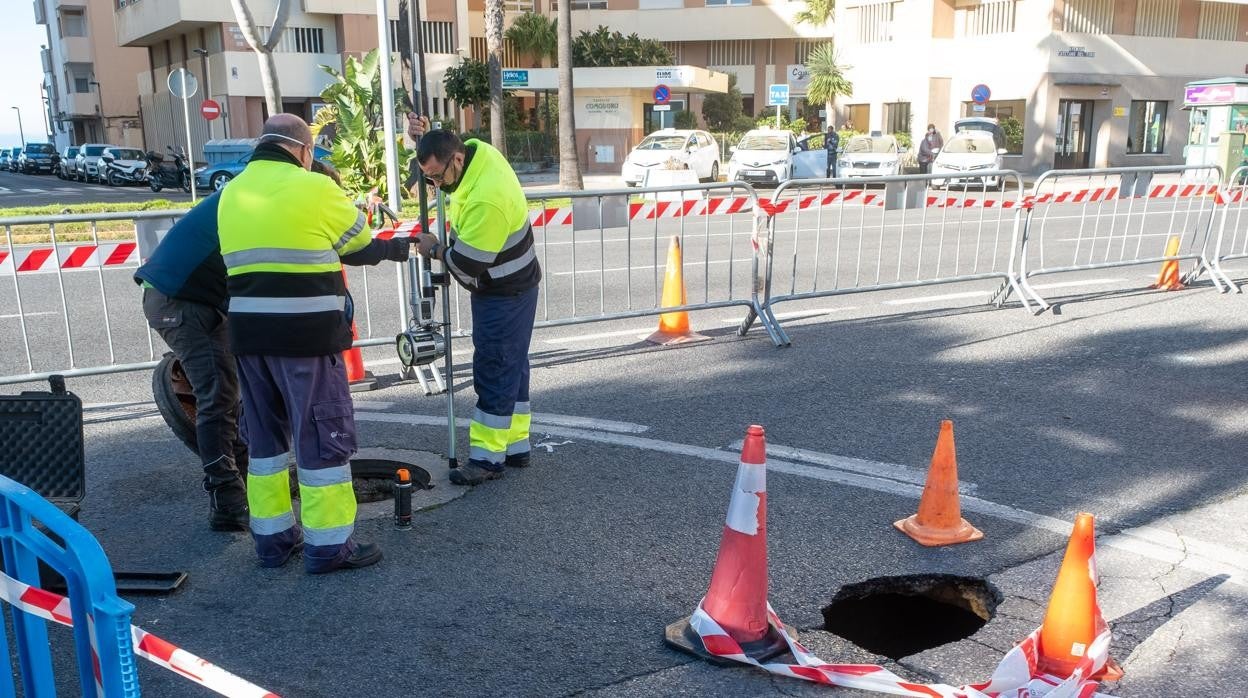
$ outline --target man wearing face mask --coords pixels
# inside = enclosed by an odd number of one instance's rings
[[[294,115],[282,114],[268,119],[248,167],[222,191],[217,213],[221,252],[227,272],[231,350],[237,356],[243,400],[243,427],[250,458],[247,486],[251,530],[262,567],[279,567],[302,548],[306,572],[321,573],[376,564],[382,556],[379,546],[353,540],[356,505],[348,459],[357,451],[353,407],[341,353],[352,344],[350,304],[341,265],[376,264],[383,260],[404,261],[409,257],[409,239],[372,240],[363,215],[328,177],[312,173],[313,149],[309,125]],[[302,528],[295,520],[290,499],[288,461],[293,450],[300,488]]]
[[[476,139],[463,140],[447,130],[430,130],[427,117],[409,116],[409,136],[419,140],[417,159],[425,182],[450,195],[447,217],[452,241],[445,247],[430,233],[417,237],[418,251],[424,256],[444,261],[456,280],[471,292],[474,388],[478,398],[470,429],[470,460],[450,473],[453,484],[474,485],[503,476],[506,467],[528,467],[530,460],[529,350],[541,278],[525,195],[511,166],[497,148]]]

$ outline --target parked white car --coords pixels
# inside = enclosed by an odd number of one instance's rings
[[[622,167],[622,178],[627,186],[639,186],[644,183],[647,170],[666,168],[669,161],[675,160],[695,172],[699,180],[716,181],[720,173],[719,145],[708,132],[697,130],[664,129],[650,134],[629,153]]]
[[[793,133],[789,131],[765,129],[755,129],[746,133],[732,150],[732,154],[728,166],[727,176],[729,181],[741,181],[772,186],[777,186],[793,177],[794,168],[793,157],[800,151]]]
[[[901,150],[894,136],[890,135],[871,136],[857,135],[851,138],[843,145],[838,161],[838,176],[844,178],[890,176],[900,174],[901,168]]]
[[[985,177],[975,177],[975,171],[1000,170],[1004,169],[1002,156],[1007,152],[1005,148],[999,146],[992,132],[964,130],[951,136],[937,155],[932,164],[931,173],[935,175],[948,175],[948,179],[933,179],[932,186],[946,187],[953,183],[968,186],[974,181],[985,187],[1003,188],[1004,178],[999,176]]]

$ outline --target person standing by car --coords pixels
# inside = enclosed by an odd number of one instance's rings
[[[940,149],[943,149],[943,139],[941,135],[937,130],[934,124],[928,124],[926,133],[920,143],[919,149],[917,157],[923,175],[931,172],[931,165]]]
[[[837,165],[840,142],[839,134],[833,123],[829,121],[827,133],[826,132],[824,143],[827,154],[826,177],[832,179],[837,177]]]

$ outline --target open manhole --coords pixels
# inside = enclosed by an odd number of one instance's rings
[[[196,412],[194,395],[178,360],[172,353],[166,353],[153,373],[153,390],[154,400],[162,416],[174,434],[193,452],[197,453]],[[414,490],[431,489],[431,476],[428,471],[415,465],[396,460],[372,458],[355,458],[350,461],[354,492],[359,503],[374,502],[392,498],[396,473],[401,467],[410,470]],[[297,478],[292,463],[291,492],[293,497],[299,497]]]
[[[843,587],[823,610],[824,630],[835,634],[872,653],[897,659],[969,637],[990,620],[1003,597],[993,585],[980,578],[935,574],[875,578]]]

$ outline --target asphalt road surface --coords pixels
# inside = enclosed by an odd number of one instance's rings
[[[78,204],[105,202],[140,202],[155,199],[165,199],[189,205],[191,195],[178,190],[163,189],[160,193],[153,193],[147,185],[132,185],[121,187],[112,187],[105,184],[79,182],[59,179],[54,175],[32,175],[0,171],[0,208],[62,204],[69,207]]]
[[[1126,668],[1126,679],[1102,689],[1115,696],[1230,695],[1248,682],[1239,658],[1248,653],[1248,476],[1244,467],[1248,406],[1242,387],[1248,344],[1244,296],[1219,294],[1204,280],[1181,292],[1148,291],[1152,266],[1087,271],[1036,280],[1056,309],[1035,317],[1012,301],[999,310],[986,303],[997,279],[796,300],[777,307],[794,345],[778,350],[761,330],[737,338],[740,308],[695,312],[692,325],[711,341],[666,348],[644,344],[654,317],[537,330],[532,344],[535,464],[417,516],[414,531],[395,531],[389,502],[361,505],[357,536],[383,545],[387,559],[372,569],[312,578],[298,566],[260,570],[247,536],[209,533],[196,460],[152,411],[148,372],[69,380],[87,404],[87,498],[81,517],[118,569],[179,569],[191,574],[187,587],[167,598],[133,597],[135,623],[283,696],[400,695],[851,695],[745,669],[715,667],[664,647],[663,626],[690,613],[706,590],[736,469],[736,446],[752,422],[766,426],[771,460],[768,487],[770,602],[810,649],[832,663],[880,662],[915,682],[983,682],[1009,647],[1038,625],[1076,512],[1097,514],[1100,601],[1116,635],[1111,652]],[[993,619],[971,637],[894,661],[877,657],[824,630],[822,610],[841,587],[881,576],[942,572],[986,579],[1002,594]],[[60,282],[72,317],[76,365],[109,361],[107,332],[113,332],[116,361],[148,358],[147,341],[127,269],[102,274],[110,312],[103,313],[97,273],[22,275],[23,304],[39,368],[67,366]],[[564,236],[545,245],[547,320],[589,314],[603,307],[652,307],[668,241],[680,224],[668,222],[646,237],[629,230]],[[895,273],[921,271],[916,252],[950,270],[1002,261],[965,221],[939,239],[930,225],[906,255],[899,235],[854,235],[890,221],[868,217],[862,226],[820,226],[820,254],[799,252],[798,291],[814,274],[846,291]],[[361,445],[446,454],[445,401],[399,379],[389,348],[364,350],[384,387],[356,398]],[[891,522],[913,513],[941,418],[955,421],[964,516],[986,533],[980,542],[929,550],[898,534]],[[744,218],[683,232],[689,299],[749,297],[750,227]],[[352,292],[370,299],[364,330],[382,338],[397,331],[395,271],[385,267],[352,276]],[[11,277],[0,281],[0,374],[27,370]],[[1052,220],[1046,255],[1086,253],[1083,222]],[[140,674],[147,695],[211,695],[146,662]],[[456,344],[456,409],[462,417],[472,410],[470,354],[463,339]],[[791,266],[793,246],[814,244],[800,222],[777,232],[777,256]],[[67,694],[69,657],[61,654],[57,662]]]

